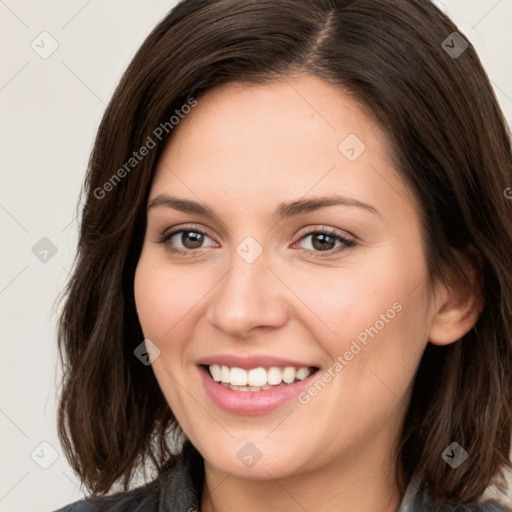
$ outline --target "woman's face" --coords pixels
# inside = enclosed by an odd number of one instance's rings
[[[398,437],[410,395],[412,379],[428,339],[435,308],[427,292],[427,268],[422,246],[419,214],[415,202],[392,166],[385,134],[353,99],[315,77],[300,77],[262,86],[229,84],[207,92],[177,127],[161,158],[150,192],[146,235],[135,278],[135,303],[159,384],[182,429],[211,466],[241,477],[264,479],[296,475],[336,464],[350,464],[354,471],[365,471],[371,462],[380,472]],[[212,379],[207,369],[211,363],[214,377],[244,387],[242,391]]]

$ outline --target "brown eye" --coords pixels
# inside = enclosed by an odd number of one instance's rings
[[[180,242],[182,243],[185,248],[192,249],[198,248],[202,245],[205,235],[202,233],[191,231],[182,231],[181,238],[179,238]]]
[[[184,228],[173,231],[162,236],[158,243],[165,244],[171,252],[178,252],[182,253],[191,252],[196,249],[200,249],[204,247],[214,246],[215,242],[205,233],[196,229]],[[206,239],[210,240],[212,242],[208,245],[203,245]]]
[[[336,243],[335,237],[331,235],[322,233],[316,233],[312,235],[312,246],[316,249],[321,251],[333,249]]]
[[[306,245],[310,247],[305,248],[301,248],[301,250],[309,253],[316,257],[325,255],[326,256],[331,255],[355,246],[356,242],[345,237],[335,232],[326,230],[318,230],[308,233],[301,237],[298,243],[310,239]]]

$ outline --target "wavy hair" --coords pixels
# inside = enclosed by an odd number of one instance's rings
[[[400,438],[396,464],[399,484],[404,490],[414,471],[421,471],[436,504],[462,503],[477,499],[492,482],[502,487],[503,469],[510,466],[512,422],[512,203],[504,192],[512,186],[512,156],[509,132],[488,78],[472,45],[456,58],[443,44],[459,28],[428,0],[182,0],[158,24],[140,47],[121,79],[99,125],[82,191],[78,250],[70,280],[61,298],[64,302],[58,328],[58,350],[64,368],[58,415],[59,436],[69,463],[84,484],[95,493],[106,493],[120,480],[127,490],[136,469],[150,459],[159,471],[174,456],[169,434],[181,432],[150,367],[140,363],[133,351],[144,339],[134,305],[133,281],[145,231],[145,206],[159,156],[173,134],[170,119],[204,92],[226,82],[261,84],[299,74],[311,74],[345,91],[366,107],[389,136],[396,168],[417,199],[421,210],[422,232],[431,283],[456,276],[465,282],[457,253],[465,253],[478,262],[484,285],[485,306],[475,326],[460,340],[444,348],[428,344],[415,377],[412,398]],[[471,462],[453,470],[441,459],[441,452],[455,440],[470,454]],[[142,156],[140,148],[149,146],[149,137],[155,145]]]

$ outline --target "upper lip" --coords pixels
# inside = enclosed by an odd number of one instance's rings
[[[199,365],[208,365],[215,364],[227,366],[231,368],[236,367],[244,369],[248,369],[260,367],[293,367],[297,368],[308,367],[317,367],[309,363],[288,359],[265,355],[257,355],[241,357],[231,354],[217,354],[198,359],[196,362]]]

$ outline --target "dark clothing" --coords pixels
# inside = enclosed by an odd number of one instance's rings
[[[184,445],[182,453],[175,462],[169,462],[157,479],[143,486],[127,492],[122,492],[109,496],[91,498],[73,503],[54,512],[199,512],[204,478],[204,469],[202,457],[188,440]],[[428,512],[433,510],[428,494],[424,488],[419,477],[415,476],[410,482],[403,500],[396,512]],[[508,509],[492,500],[482,505],[477,505],[454,508],[444,508],[442,512],[512,512],[512,509]]]

